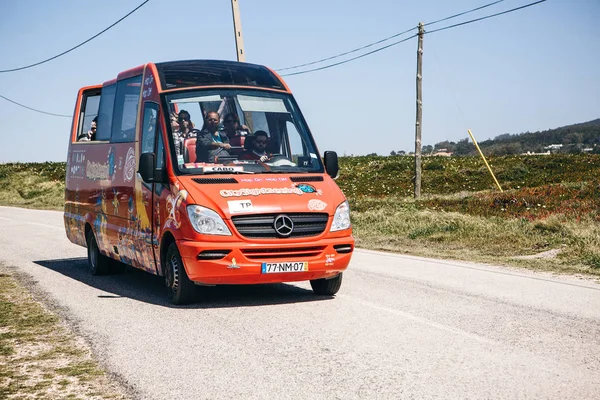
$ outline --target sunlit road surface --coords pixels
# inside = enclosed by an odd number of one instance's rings
[[[523,398],[600,399],[600,285],[591,281],[511,270],[502,268],[357,250],[338,295],[333,298],[314,296],[308,283],[259,286],[215,287],[201,290],[197,304],[185,307],[172,307],[167,301],[161,278],[133,270],[121,275],[94,277],[87,272],[86,250],[67,241],[60,212],[0,207],[0,261],[31,275],[91,343],[104,365],[132,386],[140,399],[370,399],[433,398],[456,399]]]

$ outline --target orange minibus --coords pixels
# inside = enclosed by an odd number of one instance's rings
[[[171,303],[182,304],[192,301],[195,285],[246,284],[309,281],[315,294],[331,296],[338,292],[354,248],[348,201],[334,181],[339,171],[337,153],[328,151],[321,157],[307,124],[289,88],[275,72],[264,66],[230,61],[206,60],[190,60],[146,64],[123,72],[101,85],[84,87],[78,91],[70,137],[67,164],[64,218],[67,237],[74,243],[87,247],[88,261],[92,274],[108,273],[125,264],[164,277]]]

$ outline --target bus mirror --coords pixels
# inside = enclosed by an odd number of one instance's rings
[[[168,182],[167,172],[165,168],[161,168],[163,169],[155,169],[154,174],[154,182],[157,183],[164,183]]]
[[[335,179],[339,176],[339,172],[338,157],[336,152],[332,151],[326,151],[324,154],[324,162],[326,171],[328,175]]]
[[[155,158],[155,153],[143,153],[140,157],[139,172],[144,182],[149,183],[154,182]]]

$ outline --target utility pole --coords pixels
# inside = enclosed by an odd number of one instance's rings
[[[242,33],[241,20],[238,0],[231,0],[234,28],[234,32],[236,44],[237,61],[241,62],[245,62],[245,55],[244,50]]]
[[[421,21],[418,25],[418,39],[417,62],[416,91],[417,96],[416,105],[415,146],[415,173],[414,196],[419,201],[421,193],[421,174],[422,170],[421,165],[421,142],[422,120],[422,63],[423,47],[424,25]]]

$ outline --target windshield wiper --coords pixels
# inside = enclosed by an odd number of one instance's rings
[[[291,173],[319,173],[315,171],[307,171],[302,169],[298,167],[287,167],[290,169],[278,170],[272,170],[261,172],[261,174],[266,174],[271,173],[275,174],[282,173],[280,174]],[[280,168],[282,167],[277,167]]]
[[[214,171],[203,171],[202,173],[203,175],[212,174],[255,174],[255,172],[249,171],[230,171],[226,170],[222,171],[216,171],[212,170]]]

